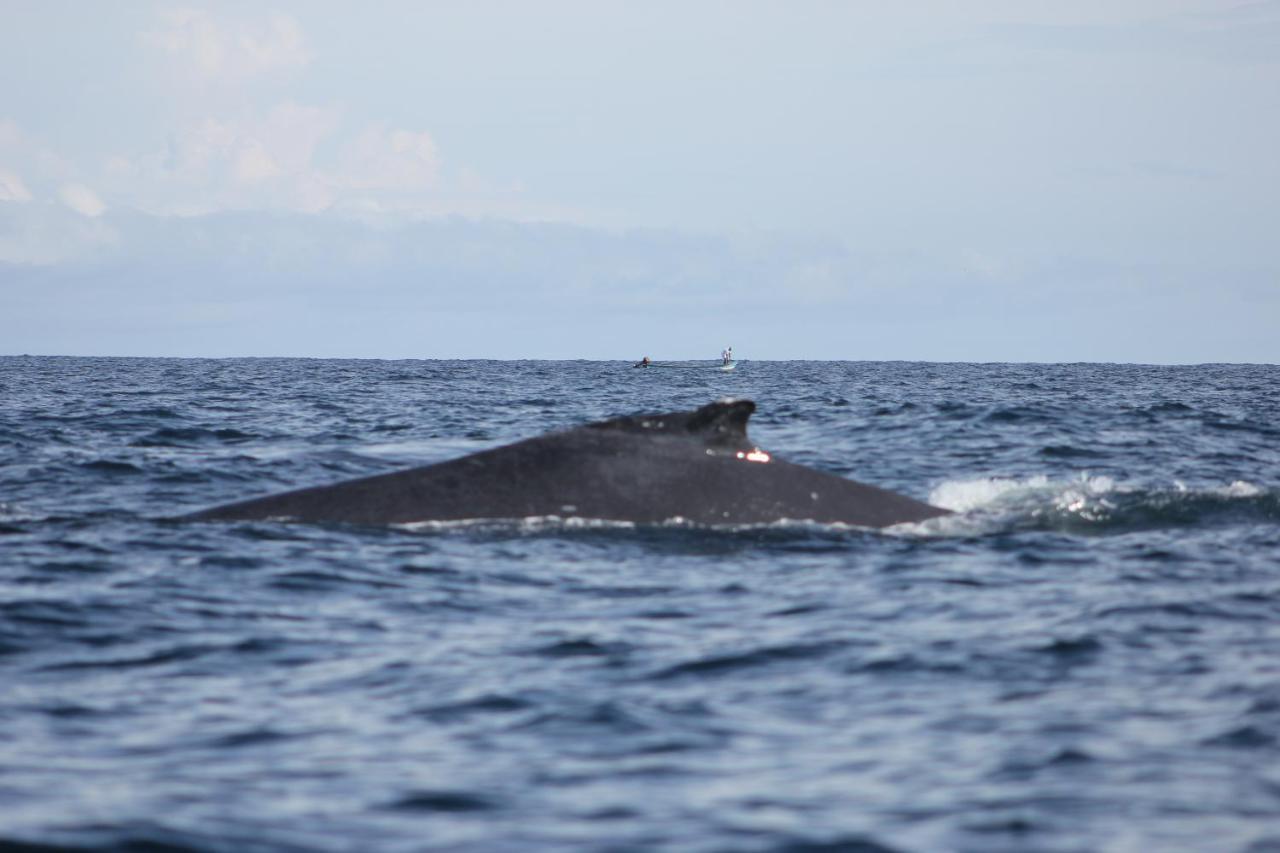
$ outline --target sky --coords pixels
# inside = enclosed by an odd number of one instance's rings
[[[1226,0],[759,2],[564,0],[520,2],[87,2],[0,0],[0,354],[247,357],[709,359],[731,344],[740,358],[959,361],[1280,362],[1280,2]]]

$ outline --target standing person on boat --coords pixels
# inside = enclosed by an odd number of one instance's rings
[[[721,354],[723,364],[726,365],[733,361],[733,351],[731,346],[730,346],[723,350]]]

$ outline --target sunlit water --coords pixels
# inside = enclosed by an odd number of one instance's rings
[[[1276,850],[1280,840],[1280,368],[1257,366],[974,365],[744,361],[731,373],[694,365],[637,371],[629,363],[78,359],[0,358],[0,840],[62,846],[185,850]],[[877,532],[800,524],[729,530],[544,521],[386,529],[270,523],[189,523],[167,517],[244,497],[430,462],[612,415],[691,408],[728,395],[757,401],[751,436],[772,454],[960,510],[955,517]]]

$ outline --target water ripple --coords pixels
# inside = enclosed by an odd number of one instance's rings
[[[1273,662],[1280,657],[1280,449],[1280,370],[1270,366],[994,365],[743,361],[735,371],[632,371],[630,363],[0,358],[5,384],[23,393],[0,396],[0,811],[5,849],[300,850],[857,850],[1270,849],[1280,817],[1280,688]],[[727,395],[757,400],[752,437],[774,455],[945,504],[957,515],[880,532],[801,523],[735,528],[595,524],[561,519],[390,529],[271,523],[189,524],[171,518],[228,500],[440,460],[616,414],[692,407]]]

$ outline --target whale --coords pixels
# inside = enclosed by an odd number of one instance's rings
[[[222,505],[184,516],[185,520],[214,521],[266,520],[367,525],[403,525],[424,522],[574,518],[643,524],[754,525],[791,521],[879,528],[947,515],[949,511],[903,495],[781,459],[755,445],[747,435],[747,422],[757,405],[748,399],[723,399],[689,411],[627,415],[550,433],[443,462],[326,485],[314,486]]]

